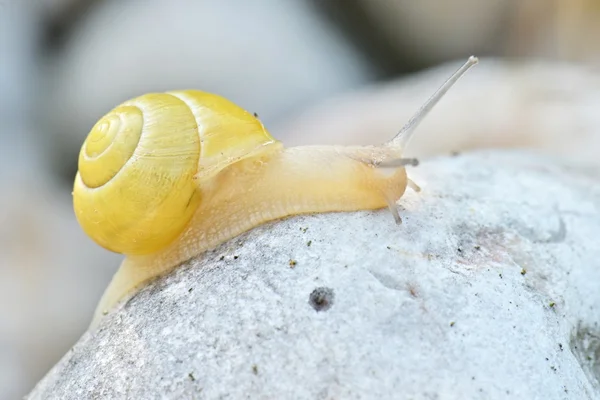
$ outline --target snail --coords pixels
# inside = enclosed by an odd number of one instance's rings
[[[286,148],[267,131],[257,116],[218,95],[195,90],[185,90],[145,94],[120,104],[97,121],[82,144],[72,195],[75,215],[84,232],[106,250],[126,255],[124,260],[105,291],[94,314],[91,327],[97,326],[102,317],[150,281],[193,257],[266,222],[299,214],[369,210],[389,208],[397,224],[402,222],[395,204],[404,194],[407,187],[420,192],[419,186],[407,177],[406,167],[417,165],[417,159],[403,158],[402,153],[420,122],[458,79],[479,60],[471,56],[430,98],[391,140],[380,145],[360,146],[303,146]]]

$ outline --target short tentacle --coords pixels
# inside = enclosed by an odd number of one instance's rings
[[[417,185],[414,181],[409,178],[407,178],[407,186],[409,187],[416,192],[420,192],[421,190],[420,186]]]
[[[418,159],[414,158],[399,158],[395,159],[391,159],[385,160],[375,165],[378,167],[382,167],[384,168],[391,167],[397,168],[399,167],[412,166],[416,166],[420,165]]]
[[[398,207],[396,203],[397,199],[394,199],[393,197],[386,195],[386,200],[388,204],[388,208],[394,218],[395,221],[397,225],[403,224],[402,223],[402,219],[400,215],[399,214]]]

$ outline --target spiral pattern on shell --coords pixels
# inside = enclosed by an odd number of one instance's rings
[[[183,230],[199,207],[202,192],[199,185],[236,161],[260,153],[267,145],[277,143],[254,116],[220,96],[198,91],[177,91],[165,93],[150,93],[125,102],[112,110],[99,120],[90,131],[81,148],[73,193],[75,215],[83,229],[92,239],[105,248],[118,253],[135,255],[152,253],[172,242]]]

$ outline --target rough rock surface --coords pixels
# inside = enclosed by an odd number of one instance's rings
[[[86,333],[31,393],[29,399],[164,398],[192,399],[241,398],[264,399],[596,399],[600,398],[600,183],[598,171],[562,166],[555,160],[518,152],[481,152],[431,160],[408,172],[424,188],[420,194],[409,192],[400,202],[404,224],[396,225],[388,211],[302,216],[264,225],[184,265],[174,273],[148,286],[117,312],[108,317],[96,333]]]

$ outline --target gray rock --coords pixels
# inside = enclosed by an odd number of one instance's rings
[[[182,266],[172,274],[148,286],[107,319],[96,332],[86,333],[31,393],[29,399],[156,399],[243,399],[599,399],[600,393],[600,187],[598,171],[577,169],[532,154],[512,152],[482,152],[428,161],[408,172],[424,188],[421,193],[408,192],[400,202],[404,224],[396,225],[388,210],[295,217],[261,226]]]

